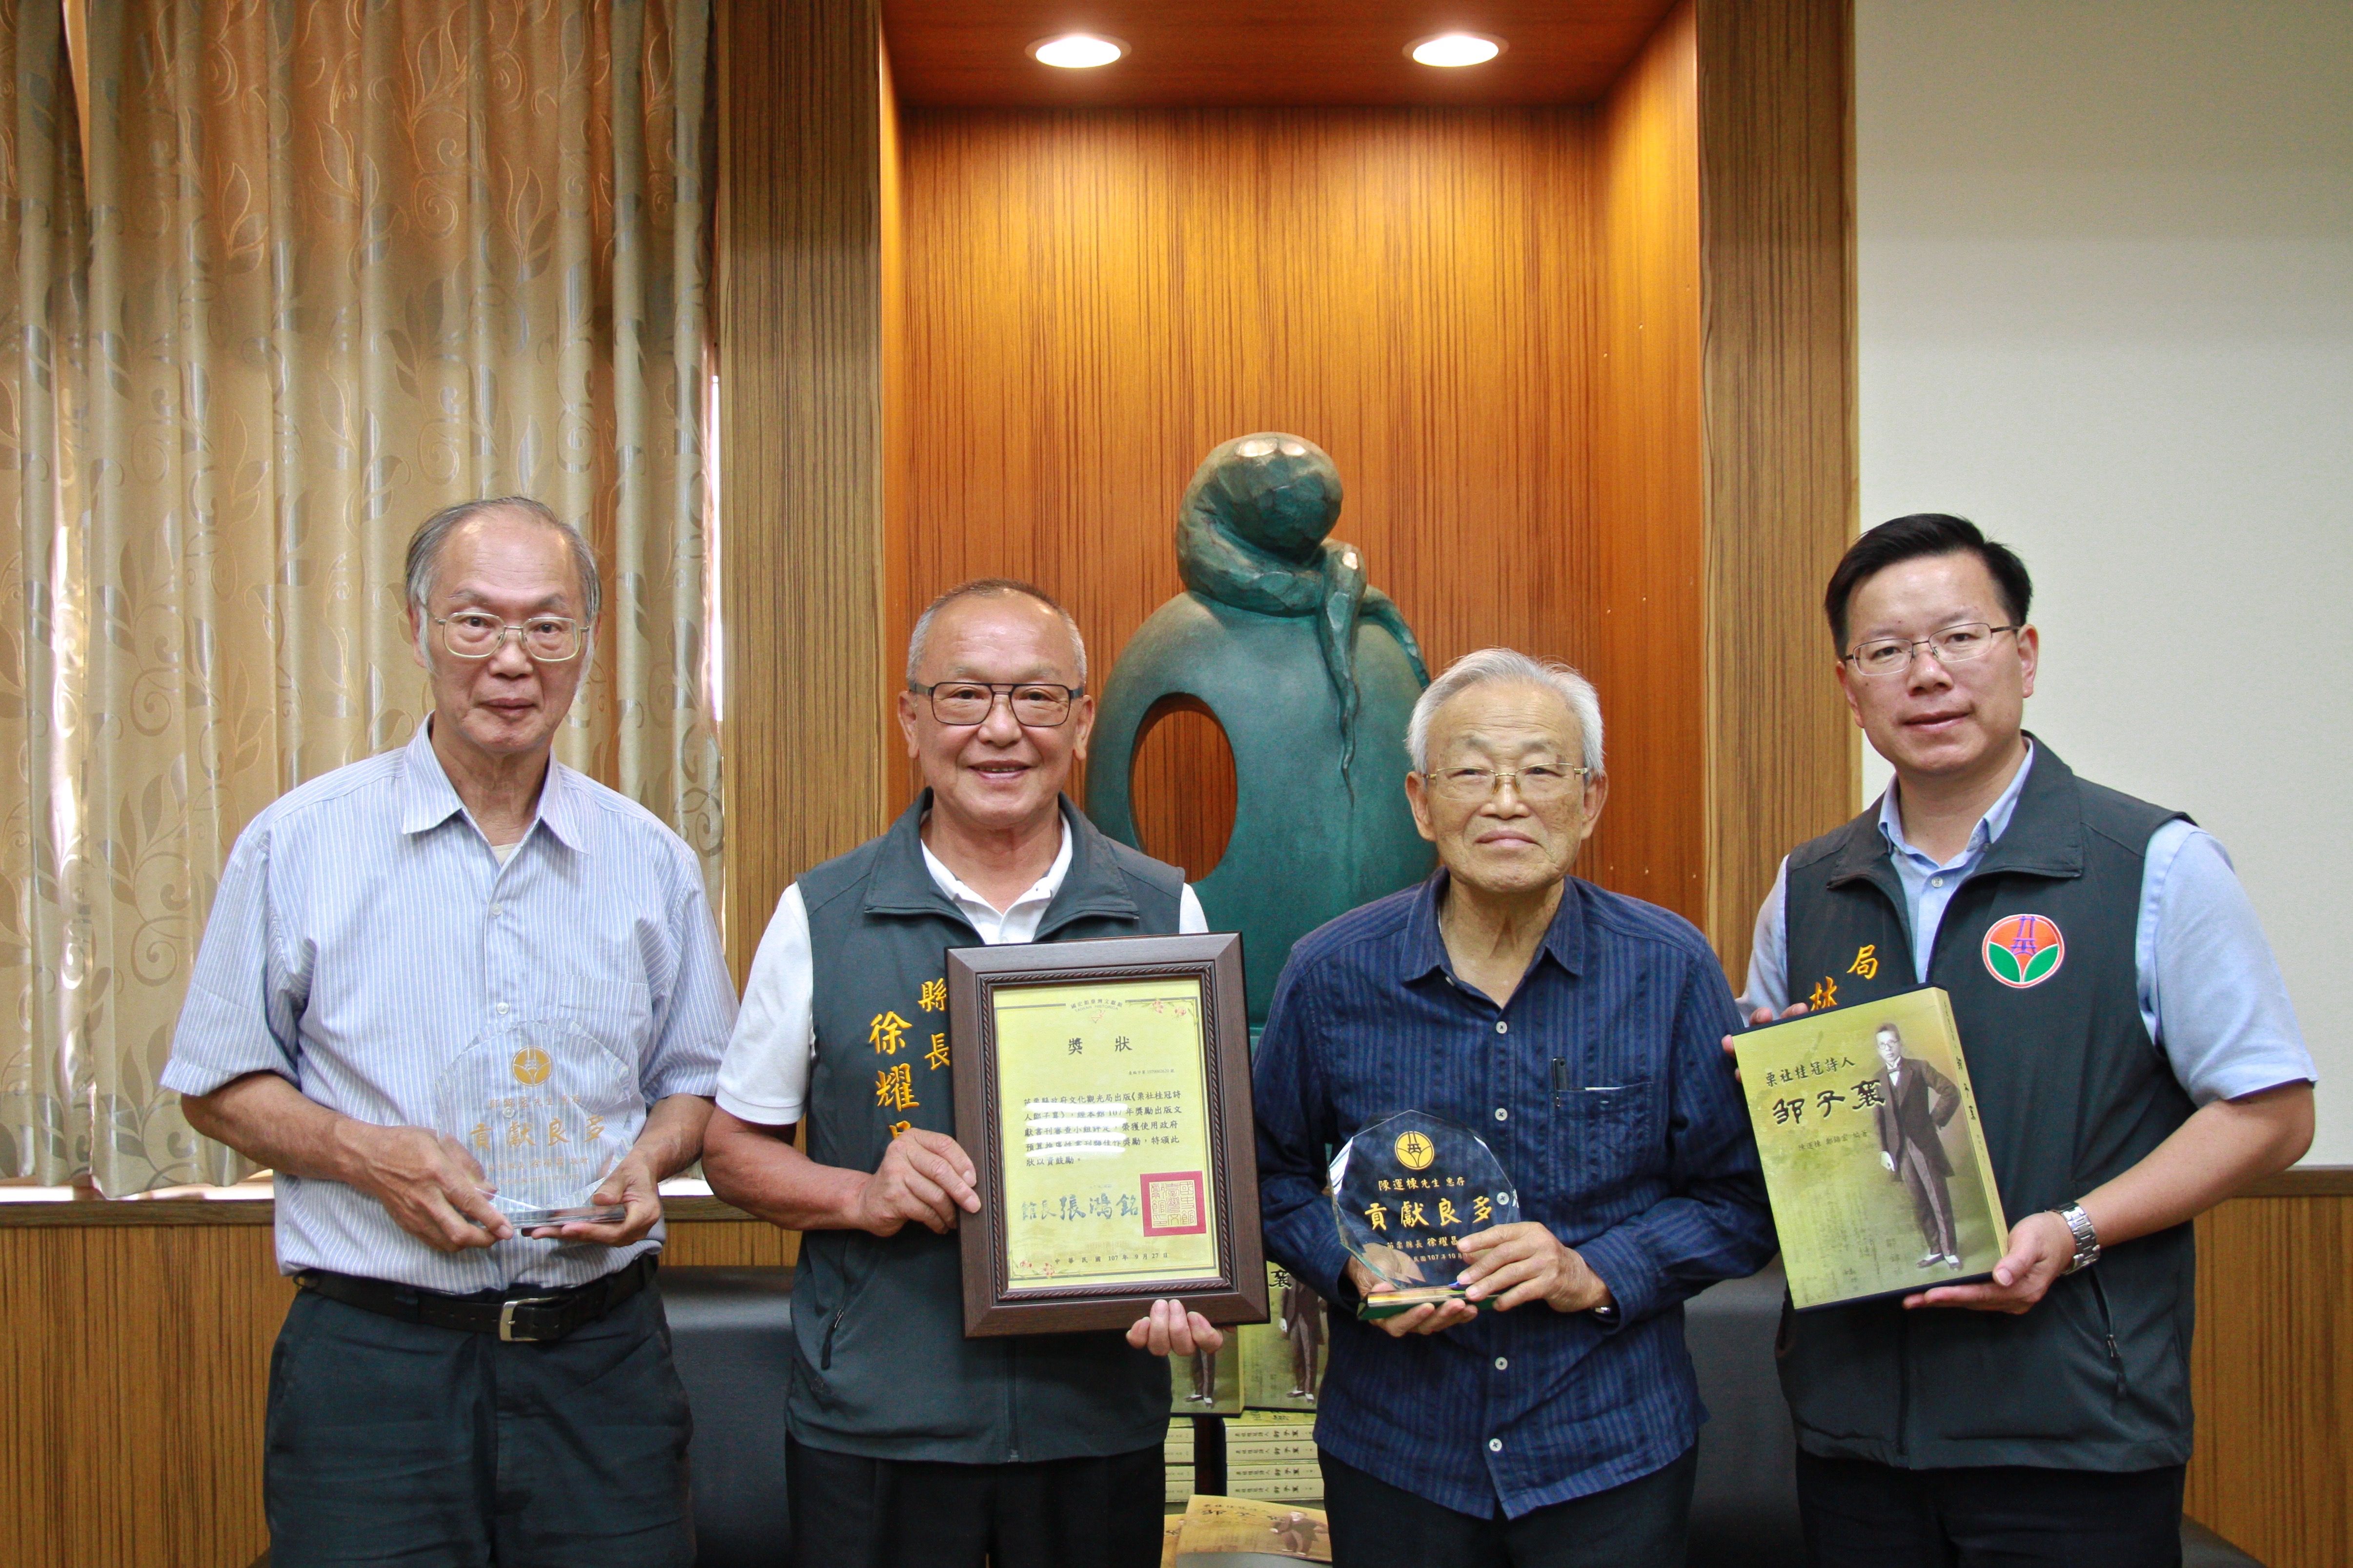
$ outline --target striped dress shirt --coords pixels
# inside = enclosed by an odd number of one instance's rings
[[[1754,1273],[1775,1253],[1775,1238],[1746,1112],[1719,1038],[1734,1029],[1734,999],[1715,955],[1694,927],[1668,912],[1572,878],[1535,960],[1505,1006],[1456,980],[1438,930],[1445,874],[1342,916],[1298,943],[1277,985],[1253,1073],[1267,1251],[1335,1305],[1315,1432],[1320,1447],[1390,1484],[1476,1518],[1523,1513],[1634,1480],[1673,1461],[1694,1442],[1703,1413],[1682,1332],[1682,1301],[1714,1281]],[[1608,1284],[1621,1316],[1614,1328],[1535,1302],[1431,1336],[1396,1339],[1357,1319],[1324,1180],[1327,1151],[1365,1126],[1405,1109],[1421,1109],[1479,1132],[1514,1183],[1525,1219],[1544,1224]]]
[[[327,773],[276,800],[241,833],[222,875],[163,1085],[198,1096],[255,1071],[277,1072],[327,1108],[374,1125],[436,1127],[444,1071],[480,1038],[532,1023],[537,1039],[600,1044],[635,1080],[641,1101],[618,1128],[624,1144],[635,1140],[648,1106],[674,1094],[711,1095],[736,1008],[697,863],[683,842],[639,805],[551,759],[533,822],[503,865],[463,806],[421,726],[409,746]],[[586,1284],[660,1244],[661,1229],[630,1248],[516,1238],[485,1248],[442,1255],[402,1230],[375,1199],[344,1183],[278,1175],[275,1234],[281,1272],[317,1267],[447,1292]]]

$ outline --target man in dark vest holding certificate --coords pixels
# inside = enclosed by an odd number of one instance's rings
[[[794,1563],[807,1568],[1051,1568],[1078,1563],[1148,1568],[1159,1559],[1170,1380],[1165,1357],[1222,1345],[1222,1333],[1166,1300],[1127,1331],[965,1339],[956,1221],[978,1211],[972,1164],[955,1139],[944,956],[950,947],[1205,931],[1206,919],[1182,873],[1107,839],[1074,810],[1062,790],[1093,722],[1082,641],[1067,612],[1028,585],[992,579],[965,585],[937,600],[914,627],[897,715],[927,788],[886,834],[801,876],[785,894],[757,950],[702,1156],[714,1192],[759,1216],[803,1232],[786,1403]]]
[[[1791,1316],[1779,1367],[1798,1430],[1799,1494],[1811,1560],[1836,1567],[2049,1563],[2158,1568],[2179,1563],[2182,1478],[2193,1435],[2188,1376],[2194,1284],[2191,1219],[2243,1186],[2299,1159],[2313,1136],[2312,1064],[2257,920],[2220,845],[2181,815],[2081,779],[2021,723],[2040,653],[2023,563],[1962,518],[1922,514],[1874,527],[1846,553],[1825,596],[1842,691],[1857,723],[1896,775],[1883,799],[1842,828],[1791,852],[1759,916],[1745,1003],[1761,1023],[1792,1004],[1821,1010],[1933,984],[1949,992],[2010,1234],[1992,1279]]]

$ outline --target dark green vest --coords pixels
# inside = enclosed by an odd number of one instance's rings
[[[1166,1361],[1128,1347],[1119,1332],[965,1340],[963,1332],[959,1239],[912,1224],[888,1238],[849,1230],[804,1234],[795,1290],[796,1353],[787,1406],[792,1436],[815,1447],[887,1459],[1003,1463],[1128,1453],[1164,1441],[1171,1386]],[[866,1171],[876,1170],[898,1123],[953,1134],[954,1099],[944,983],[946,948],[979,945],[975,929],[934,882],[923,860],[918,829],[932,800],[928,789],[885,834],[799,878],[812,940],[816,1051],[807,1107],[807,1153],[817,1163]],[[1103,836],[1064,800],[1072,863],[1037,933],[1039,940],[1176,933],[1183,874]]]
[[[2153,832],[2178,814],[2082,780],[2041,742],[2010,822],[1948,904],[1934,939],[1927,981],[1950,994],[2005,1214],[2011,1223],[2073,1201],[2144,1159],[2194,1109],[2140,1019],[2137,998],[2136,943],[2145,850]],[[1915,1467],[2000,1465],[2124,1470],[2185,1462],[2192,1442],[2188,1364],[2193,1310],[2193,1230],[2186,1224],[2108,1249],[2094,1268],[2058,1279],[2043,1300],[2022,1317],[1947,1308],[1906,1311],[1891,1300],[1787,1315],[1779,1369],[1802,1446],[1810,1452]],[[1799,848],[1788,860],[1787,972],[1792,1001],[1834,988],[1838,1006],[1914,988],[1909,914],[1874,806],[1840,830]],[[2042,916],[2064,941],[2057,967],[2024,986],[2005,982],[1995,969],[2009,954],[1988,955],[1988,944],[2017,934],[2001,923],[2018,915]]]

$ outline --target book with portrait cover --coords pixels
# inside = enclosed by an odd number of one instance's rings
[[[1926,988],[1817,1012],[1736,1035],[1735,1045],[1794,1307],[1805,1309],[1986,1279],[2007,1248],[2007,1228],[1948,997],[1940,988]]]
[[[1326,1361],[1327,1308],[1312,1287],[1271,1261],[1267,1266],[1270,1322],[1242,1325],[1230,1332],[1240,1351],[1242,1404],[1253,1410],[1314,1411]]]

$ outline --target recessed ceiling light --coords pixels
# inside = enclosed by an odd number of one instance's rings
[[[1126,53],[1126,46],[1115,39],[1090,34],[1073,33],[1039,40],[1028,47],[1027,53],[1040,63],[1056,68],[1076,69],[1101,67],[1120,59]]]
[[[1458,68],[1484,63],[1496,58],[1505,47],[1504,40],[1489,36],[1460,32],[1452,32],[1422,38],[1409,46],[1407,52],[1412,59],[1428,67]]]

